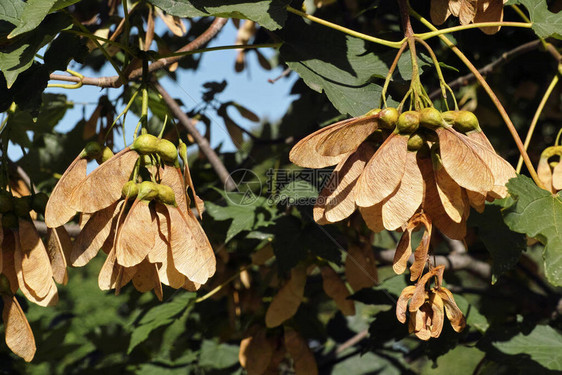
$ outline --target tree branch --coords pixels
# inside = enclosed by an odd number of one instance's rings
[[[118,76],[111,76],[95,78],[96,77],[79,77],[62,75],[52,73],[49,79],[69,82],[82,83],[82,85],[89,85],[101,87],[116,88],[120,87],[123,83]],[[225,25],[228,19],[216,17],[209,28],[195,39],[186,45],[176,51],[176,53],[182,53],[192,51],[198,49],[202,46],[210,41]],[[148,73],[152,73],[181,60],[185,55],[178,55],[180,56],[164,57],[159,59],[148,66]],[[138,68],[131,71],[127,76],[128,81],[137,79],[143,76],[142,68]]]
[[[166,104],[173,114],[178,120],[187,130],[193,137],[200,148],[201,152],[206,156],[222,182],[225,186],[225,190],[230,191],[234,190],[236,186],[226,168],[218,156],[212,148],[206,138],[201,135],[193,123],[183,111],[177,103],[158,82],[154,82],[154,86],[161,96]]]
[[[495,69],[506,63],[510,60],[520,55],[538,48],[541,44],[541,40],[536,40],[524,44],[502,54],[496,59],[478,70],[483,75],[489,74]],[[464,86],[473,81],[476,80],[476,76],[472,72],[447,83],[451,89],[455,89],[459,87]],[[440,89],[436,89],[428,96],[433,100],[440,96],[441,91]]]

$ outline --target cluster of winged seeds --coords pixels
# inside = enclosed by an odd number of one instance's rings
[[[544,185],[546,189],[550,190],[554,194],[555,194],[562,189],[562,146],[552,146],[547,148],[542,152],[537,170],[538,176],[541,181]]]
[[[102,248],[108,255],[97,279],[101,290],[115,289],[117,294],[130,280],[139,292],[152,290],[162,300],[162,283],[171,287],[196,290],[214,274],[216,261],[211,245],[190,207],[190,200],[187,194],[187,185],[191,188],[197,209],[202,210],[202,202],[195,194],[187,163],[186,145],[182,143],[179,151],[184,167],[182,172],[178,158],[178,149],[169,141],[146,134],[137,137],[133,144],[115,155],[107,148],[103,149],[97,143],[90,143],[64,173],[54,190],[46,206],[45,221],[49,228],[58,228],[81,212],[81,232],[73,243],[69,258],[70,265],[82,266],[88,263]],[[97,159],[100,166],[87,175],[86,168],[88,160]]]
[[[405,271],[411,252],[411,232],[424,228],[423,240],[415,251],[415,260],[410,268],[412,281],[423,279],[422,275],[427,262],[431,235],[434,226],[449,238],[462,240],[466,234],[466,223],[471,207],[481,212],[486,202],[507,196],[506,182],[516,175],[510,164],[498,156],[480,127],[476,115],[467,111],[450,111],[442,113],[431,106],[418,111],[398,112],[395,108],[375,109],[361,117],[345,120],[326,127],[301,140],[291,151],[290,158],[295,164],[310,168],[336,166],[314,209],[314,219],[321,224],[333,223],[348,218],[358,207],[368,227],[375,232],[399,230],[403,232],[395,254],[393,269],[399,274]]]
[[[432,0],[430,12],[432,22],[437,25],[440,25],[446,21],[448,17],[452,15],[459,18],[460,23],[464,25],[468,24],[472,22],[476,23],[489,22],[499,22],[503,20],[503,7],[507,0]],[[500,30],[500,26],[490,26],[479,28],[484,32],[488,34],[493,34]]]
[[[0,218],[2,225],[0,229],[0,295],[3,301],[2,319],[4,323],[6,344],[13,352],[27,361],[31,361],[34,356],[36,349],[33,333],[15,295],[19,288],[28,300],[41,306],[47,306],[54,305],[58,300],[58,293],[55,281],[64,285],[67,281],[66,262],[63,249],[68,247],[70,243],[70,238],[64,229],[56,230],[49,230],[47,238],[47,248],[43,243],[38,232],[33,223],[32,219],[36,217],[37,213],[43,213],[47,197],[43,194],[37,194],[20,196],[16,191],[0,191]]]

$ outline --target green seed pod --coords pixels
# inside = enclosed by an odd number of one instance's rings
[[[147,166],[154,165],[155,161],[153,157],[150,156],[152,155],[146,154],[140,156],[140,162],[142,166]]]
[[[173,163],[177,160],[177,156],[178,152],[176,147],[173,143],[169,141],[164,139],[160,139],[158,144],[157,151],[161,158],[166,162]]]
[[[0,214],[4,214],[13,210],[14,206],[13,203],[13,199],[12,195],[7,192],[4,191],[0,193]]]
[[[156,137],[150,134],[144,134],[137,137],[133,143],[130,148],[136,151],[141,154],[145,154],[157,152],[159,143],[160,140]]]
[[[83,158],[86,157],[89,159],[95,159],[101,155],[102,151],[102,149],[99,143],[94,141],[92,141],[87,143],[85,147],[80,156]]]
[[[39,192],[33,196],[31,203],[31,207],[35,212],[40,213],[44,213],[48,198],[47,194],[43,193],[44,192]]]
[[[432,107],[421,109],[420,114],[420,125],[430,129],[436,129],[443,126],[443,119],[440,112],[436,109]]]
[[[105,162],[109,160],[110,158],[114,156],[114,154],[112,150],[110,148],[106,146],[100,154],[96,159],[96,160],[100,165]]]
[[[419,112],[413,111],[408,111],[403,113],[399,116],[397,124],[397,128],[400,134],[411,134],[415,132],[419,128],[420,116]]]
[[[11,212],[8,213],[3,215],[2,218],[2,226],[3,228],[16,229],[18,228],[18,218],[15,213]]]
[[[15,198],[14,201],[14,213],[19,217],[26,217],[29,213],[30,212],[32,203],[31,196],[23,196],[25,197]]]
[[[396,108],[389,108],[391,107],[381,110],[379,120],[380,127],[388,129],[392,129],[395,127],[397,122],[399,118],[399,114]]]
[[[178,151],[181,159],[185,165],[187,162],[187,146],[185,143],[181,142],[178,147]]]
[[[137,196],[139,192],[138,184],[137,184],[133,181],[129,181],[123,185],[122,190],[122,196],[128,198],[133,198]]]
[[[442,113],[442,117],[443,119],[447,124],[452,126],[454,124],[456,117],[458,113],[457,111],[447,111]]]
[[[453,125],[455,130],[460,132],[465,133],[475,130],[479,130],[480,129],[478,120],[476,116],[472,112],[466,111],[459,111],[457,114]]]
[[[382,111],[381,110],[380,108],[375,108],[377,109],[372,109],[369,111],[364,115],[365,117],[370,116],[372,116],[377,114]]]
[[[11,290],[10,284],[8,279],[7,278],[4,274],[0,274],[0,295],[7,295],[12,296],[13,294]]]
[[[421,149],[425,143],[425,140],[422,134],[418,132],[416,132],[410,136],[408,140],[407,145],[409,151],[417,151]]]
[[[143,181],[142,183],[138,184],[138,196],[137,194],[138,199],[150,201],[157,197],[159,189],[157,184],[151,181]]]
[[[161,202],[165,204],[176,206],[175,194],[171,187],[162,184],[158,184],[158,195],[157,199]]]

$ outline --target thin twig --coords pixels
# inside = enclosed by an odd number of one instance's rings
[[[225,187],[225,190],[230,191],[234,190],[236,186],[226,168],[218,156],[212,148],[206,138],[201,135],[193,123],[183,111],[178,104],[158,82],[153,82],[154,86],[161,96],[172,113],[193,137],[195,141],[198,145],[201,151],[207,158],[221,180]]]

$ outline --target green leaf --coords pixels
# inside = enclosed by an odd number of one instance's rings
[[[76,3],[80,1],[81,0],[56,0],[56,1],[49,12],[54,12],[61,9],[65,8]]]
[[[397,68],[400,75],[403,80],[408,81],[412,80],[412,68],[411,53],[408,48],[401,56],[398,62]],[[430,57],[422,53],[418,53],[417,60],[418,67],[420,75],[428,68],[434,66]]]
[[[495,203],[487,204],[483,213],[472,212],[469,218],[469,225],[477,228],[479,237],[482,241],[490,253],[493,259],[492,270],[492,284],[495,284],[500,275],[514,267],[517,263],[522,253],[526,248],[526,240],[524,235],[511,231],[508,226],[504,223],[501,212],[502,207]]]
[[[190,18],[197,17],[212,16],[230,18],[250,19],[271,30],[279,29],[283,26],[287,16],[286,5],[290,2],[287,0],[255,0],[251,1],[237,0],[149,0],[149,2],[165,11],[169,14],[180,17],[186,17]]]
[[[25,7],[25,3],[20,0],[3,0],[0,3],[0,19],[11,23],[16,26],[18,26],[20,22],[21,16]]]
[[[297,16],[288,18],[285,28],[278,32],[284,43],[280,50],[281,57],[291,69],[298,73],[307,85],[312,89],[318,92],[324,92],[336,109],[342,113],[354,116],[360,116],[372,109],[380,106],[382,86],[373,82],[375,78],[383,79],[389,71],[386,63],[373,52],[368,50],[363,40],[345,35],[340,32],[315,24],[307,24]]]
[[[173,323],[178,315],[187,309],[191,300],[195,299],[195,293],[186,292],[175,298],[171,301],[163,303],[151,309],[142,317],[137,326],[132,333],[127,353],[131,353],[133,349],[148,338],[151,332],[160,327],[166,325]]]
[[[477,368],[480,361],[481,361],[485,354],[477,348],[472,346],[465,346],[459,345],[444,355],[439,357],[435,363],[427,362],[422,373],[430,375],[444,375],[464,373],[472,373],[472,370]]]
[[[532,360],[551,370],[562,370],[562,335],[557,331],[549,326],[541,325],[537,325],[530,334],[526,335],[521,333],[513,337],[510,341],[502,342],[495,342],[493,345],[502,352],[511,355],[522,354],[530,356]]]
[[[57,0],[28,0],[22,13],[21,14],[20,22],[14,30],[8,35],[8,40],[26,32],[34,30],[45,18],[56,1]]]
[[[485,316],[478,311],[475,306],[471,304],[462,296],[458,294],[453,294],[455,301],[460,309],[463,313],[466,319],[468,325],[474,328],[483,333],[489,328],[489,324]]]
[[[504,220],[511,230],[526,234],[531,237],[536,238],[545,245],[543,252],[543,256],[545,264],[545,273],[549,282],[556,286],[562,286],[562,200],[560,194],[554,195],[547,191],[537,187],[531,179],[525,176],[520,175],[510,180],[506,185],[515,201],[513,205],[504,210]]]
[[[214,369],[225,369],[235,365],[238,363],[238,359],[239,347],[235,345],[231,345],[223,343],[221,344],[211,340],[204,340],[200,350],[201,352],[199,360],[199,366]]]
[[[50,45],[44,55],[44,61],[50,71],[60,70],[62,71],[66,70],[69,63],[72,59],[82,62],[83,61],[83,57],[87,55],[88,51],[86,44],[78,35],[67,33],[61,33]]]
[[[215,220],[219,221],[232,220],[231,224],[227,232],[225,242],[229,241],[242,231],[248,231],[272,225],[277,211],[275,207],[268,205],[265,198],[255,196],[252,192],[240,193],[222,193],[226,198],[227,206],[222,206],[209,202],[205,202],[206,212]]]
[[[519,0],[518,2],[523,5],[528,9],[532,23],[533,23],[532,28],[539,37],[544,38],[553,37],[558,39],[562,39],[562,12],[553,13],[548,10],[548,6],[546,0]]]
[[[36,28],[32,31],[9,40],[8,44],[4,45],[0,48],[0,69],[4,75],[9,89],[12,86],[20,73],[28,69],[32,64],[36,54],[42,47],[53,39],[61,30],[65,29],[71,25],[71,20],[66,14],[56,13],[46,17],[44,21]]]

